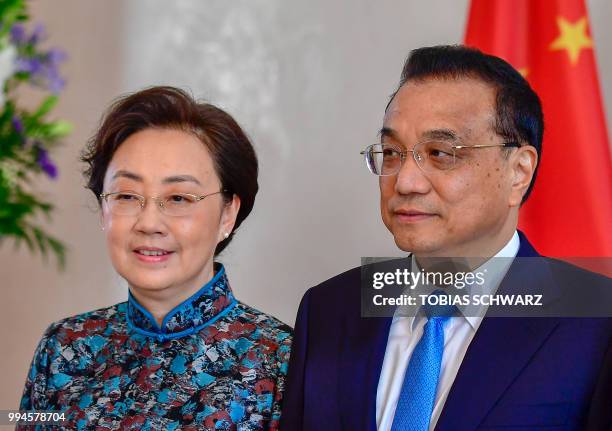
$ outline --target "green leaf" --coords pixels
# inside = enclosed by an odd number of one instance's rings
[[[36,227],[32,227],[31,231],[32,231],[33,235],[39,250],[41,252],[42,256],[46,258],[47,254],[47,252],[45,240],[45,235],[43,231],[39,228]]]
[[[34,245],[33,241],[28,234],[27,231],[22,231],[22,236],[21,234],[18,238],[24,240],[30,252],[34,252]],[[16,243],[19,244],[20,244],[20,242]]]
[[[48,131],[47,129],[48,137],[51,139],[62,137],[72,132],[73,128],[72,124],[66,121],[60,120],[49,124]]]
[[[30,121],[26,122],[24,121],[25,128],[27,128],[28,134],[31,138],[38,138],[41,140],[46,141],[47,148],[51,142],[48,142],[63,137],[72,131],[72,124],[62,120],[50,123],[43,123],[36,121]]]
[[[39,107],[37,111],[30,117],[34,120],[39,120],[54,108],[57,103],[59,99],[57,95],[51,95],[44,99],[44,100]]]
[[[0,36],[8,34],[12,25],[17,21],[24,21],[27,17],[26,13],[25,0],[0,0],[0,17],[2,17],[0,29]]]
[[[59,270],[64,270],[66,262],[66,248],[60,241],[44,232],[41,228],[27,224],[20,232],[14,235],[16,248],[20,247],[22,243],[25,243],[31,253],[38,251],[45,262],[47,263],[49,252],[52,252],[55,256]]]
[[[64,245],[59,241],[51,237],[47,237],[48,243],[55,255],[57,259],[59,268],[61,270],[65,269],[66,261],[66,250]]]

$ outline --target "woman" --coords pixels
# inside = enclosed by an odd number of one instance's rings
[[[236,430],[277,430],[292,332],[285,324],[234,299],[224,267],[213,260],[229,244],[236,229],[251,211],[257,191],[257,161],[254,149],[240,127],[228,114],[209,104],[197,103],[183,91],[170,87],[153,87],[121,99],[112,106],[84,155],[89,189],[97,196],[101,209],[101,219],[111,260],[116,271],[127,280],[129,291],[127,302],[58,321],[47,329],[36,351],[21,402],[21,410],[66,410],[67,422],[61,426],[70,429],[129,429],[152,430],[197,429]]]

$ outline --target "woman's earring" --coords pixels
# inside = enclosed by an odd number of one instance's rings
[[[230,234],[227,232],[225,233],[224,234],[224,238],[227,239],[228,238]]]

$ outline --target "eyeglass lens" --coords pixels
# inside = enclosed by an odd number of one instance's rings
[[[431,172],[451,169],[455,164],[455,152],[451,143],[440,141],[427,141],[416,144],[411,152],[418,166],[425,172]],[[368,147],[365,152],[366,163],[370,171],[375,175],[384,176],[394,175],[398,173],[404,161],[405,157],[410,157],[398,147],[394,145],[386,144],[375,144]]]
[[[123,192],[118,192],[107,195],[106,200],[110,210],[113,214],[120,215],[138,215],[145,205],[146,198],[135,193]],[[192,212],[195,207],[198,200],[196,196],[189,194],[174,193],[160,198],[149,198],[154,200],[161,211],[165,214],[173,216],[187,215]]]

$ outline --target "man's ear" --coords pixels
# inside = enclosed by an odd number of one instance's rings
[[[237,194],[233,194],[232,200],[223,204],[223,207],[219,227],[219,233],[218,242],[220,242],[229,236],[233,230],[240,207],[240,199]]]
[[[528,145],[524,145],[517,149],[510,157],[509,161],[512,174],[511,192],[509,199],[509,207],[520,206],[520,205],[534,175],[538,160],[538,155],[535,147]]]

